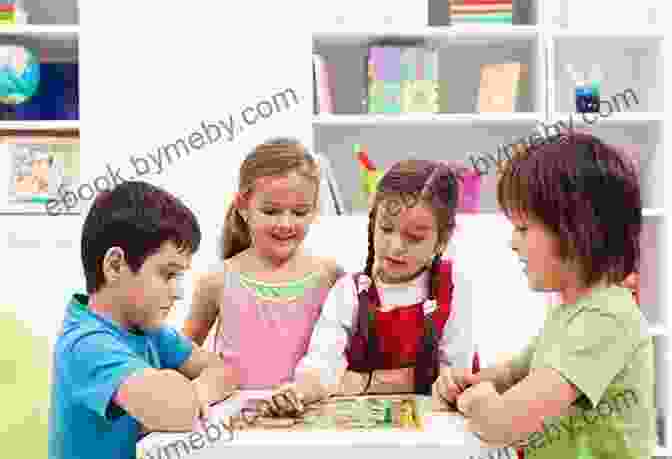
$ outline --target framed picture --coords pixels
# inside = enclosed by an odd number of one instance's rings
[[[46,214],[46,203],[52,199],[60,199],[59,189],[76,190],[80,179],[80,152],[79,137],[27,135],[0,136],[0,151],[8,168],[6,188],[7,193],[2,212],[7,213],[29,213]],[[80,207],[76,206],[66,213],[80,214]]]

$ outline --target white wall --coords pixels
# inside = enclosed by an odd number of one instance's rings
[[[270,136],[285,135],[296,136],[312,149],[312,89],[310,66],[311,28],[282,3],[265,2],[263,15],[254,7],[232,10],[223,2],[201,2],[188,11],[194,21],[185,18],[183,9],[161,8],[160,22],[148,23],[148,18],[158,18],[156,4],[130,1],[128,8],[87,8],[81,3],[82,38],[79,44],[81,66],[81,124],[82,180],[91,181],[105,170],[107,164],[130,172],[129,155],[143,155],[192,132],[203,121],[218,120],[232,115],[240,119],[240,110],[287,88],[296,88],[301,103],[247,128],[232,141],[210,145],[193,155],[176,160],[162,175],[141,177],[181,196],[196,212],[204,233],[203,247],[194,260],[194,273],[201,272],[216,259],[216,243],[227,200],[236,185],[235,174],[244,155],[255,145]],[[3,216],[0,232],[0,255],[3,259],[4,297],[0,307],[15,310],[18,316],[30,322],[37,334],[52,336],[60,324],[65,302],[72,292],[84,288],[79,251],[82,217]],[[485,355],[499,350],[519,348],[538,325],[542,309],[532,302],[534,296],[527,292],[519,268],[506,248],[507,224],[476,225],[476,219],[464,222],[465,243],[456,244],[457,258],[475,274],[474,303],[479,315],[479,341]],[[347,268],[358,268],[365,253],[365,223],[326,219],[313,228],[308,244],[319,251],[333,252]],[[184,308],[175,314],[174,321],[179,323],[185,312]]]
[[[522,347],[530,336],[540,327],[543,319],[545,300],[542,295],[530,292],[516,258],[508,247],[510,225],[501,215],[462,215],[458,220],[458,228],[447,252],[473,280],[472,301],[475,319],[475,335],[485,360],[492,361],[500,353],[514,352]],[[31,217],[35,224],[24,224],[29,221],[24,218],[2,226],[2,236],[8,247],[3,258],[10,261],[4,267],[5,279],[12,278],[4,287],[5,295],[2,307],[15,309],[18,316],[32,324],[35,333],[53,339],[61,320],[66,300],[75,291],[85,289],[79,256],[79,241],[82,219],[75,217],[49,218],[51,223],[47,234],[38,224],[39,217]],[[318,254],[333,256],[349,271],[361,270],[365,262],[367,243],[367,217],[321,217],[309,231],[306,246]],[[204,271],[216,258],[215,245],[218,234],[207,227],[204,232],[204,247],[194,260],[194,269],[186,278],[187,301],[182,302],[171,318],[173,325],[180,326],[187,312],[193,277]],[[211,221],[221,218],[223,212],[212,210]]]

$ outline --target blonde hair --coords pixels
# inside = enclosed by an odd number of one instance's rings
[[[252,191],[255,183],[259,178],[286,176],[291,173],[295,172],[315,182],[317,187],[314,205],[317,205],[320,179],[319,167],[316,160],[298,140],[291,138],[272,138],[257,146],[245,159],[241,165],[239,173],[239,183],[238,192],[240,196],[245,195]],[[248,226],[237,210],[237,201],[235,198],[229,206],[226,216],[221,238],[220,257],[224,260],[232,257],[245,250],[251,246],[251,238]]]

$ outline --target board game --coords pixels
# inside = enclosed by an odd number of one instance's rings
[[[267,417],[259,415],[260,410],[259,401],[246,404],[241,413],[231,418],[232,425],[235,430],[266,429],[288,429],[293,431],[312,430],[372,430],[385,429],[424,430],[424,419],[431,409],[431,401],[429,397],[423,397],[415,395],[390,395],[388,396],[342,397],[333,397],[327,400],[307,407],[302,415],[295,417]]]

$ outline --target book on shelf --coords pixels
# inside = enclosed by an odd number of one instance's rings
[[[439,105],[438,50],[421,47],[407,47],[402,50],[401,58],[402,76],[401,100],[402,106],[402,112],[407,113],[419,112],[424,113],[438,113],[440,109]]]
[[[319,192],[320,200],[320,215],[341,215],[345,214],[345,208],[340,189],[337,183],[331,163],[325,154],[315,153],[320,170],[320,188]]]
[[[2,0],[0,3],[0,24],[16,24],[16,9],[15,0]]]
[[[401,113],[401,47],[397,46],[371,46],[369,49],[369,56],[367,72],[369,77],[368,86],[368,109],[369,113]]]
[[[428,11],[429,16],[428,23],[431,26],[443,26],[465,24],[513,24],[514,6],[512,0],[429,0]]]
[[[450,25],[450,5],[449,0],[428,0],[428,25],[431,27],[442,26],[446,26]]]
[[[333,88],[331,80],[331,67],[323,56],[313,52],[313,57],[314,93],[314,108],[316,109],[315,114],[324,113],[334,113],[333,96]]]
[[[409,46],[378,45],[369,47],[367,67],[368,113],[439,113],[438,50],[428,48],[424,46]]]
[[[504,62],[506,63],[488,64],[481,65],[481,78],[478,99],[478,104],[477,109],[479,113],[503,112],[508,113],[515,112],[518,107],[521,97],[526,94],[528,82],[528,65],[517,62]]]
[[[36,136],[18,136],[16,137],[5,137],[0,140],[0,147],[9,157],[10,164],[8,189],[5,210],[13,212],[25,212],[44,211],[46,202],[51,199],[59,199],[58,191],[61,186],[71,190],[79,183],[80,175],[79,138]]]

